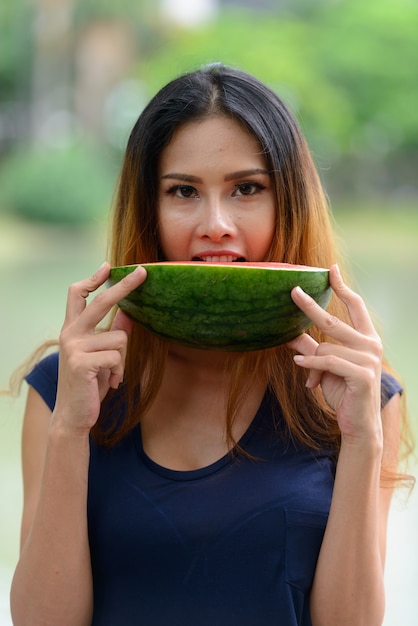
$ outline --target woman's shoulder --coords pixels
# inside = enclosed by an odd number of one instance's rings
[[[41,396],[51,410],[52,411],[54,409],[57,390],[59,357],[58,352],[54,352],[41,359],[25,377],[25,379],[29,385],[33,387]]]
[[[383,408],[389,401],[392,397],[398,393],[402,394],[403,390],[402,386],[396,378],[390,373],[383,370],[381,380],[381,407]]]

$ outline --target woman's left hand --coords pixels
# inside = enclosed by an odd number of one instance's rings
[[[292,290],[292,300],[311,319],[313,323],[336,343],[327,342],[319,343],[308,334],[303,334],[286,344],[299,353],[293,358],[298,365],[309,370],[306,386],[312,389],[320,385],[324,396],[330,407],[334,410],[343,439],[354,442],[368,440],[374,437],[381,439],[380,396],[382,353],[382,342],[374,327],[369,314],[362,298],[346,286],[337,265],[330,267],[330,284],[335,293],[347,306],[352,325],[347,324],[324,310],[309,296],[298,287]]]

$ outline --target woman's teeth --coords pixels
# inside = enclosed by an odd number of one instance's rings
[[[245,260],[243,257],[238,257],[230,255],[221,255],[219,256],[210,256],[198,257],[194,257],[193,260],[197,261],[201,261],[215,263],[224,263],[237,262],[241,262]]]

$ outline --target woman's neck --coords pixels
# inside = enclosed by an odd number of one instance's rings
[[[143,417],[141,427],[145,452],[159,464],[176,469],[193,469],[207,465],[222,457],[229,449],[230,445],[226,436],[226,421],[227,407],[231,386],[231,365],[235,359],[233,355],[217,352],[184,349],[176,346],[169,351],[161,387],[153,404]],[[260,405],[265,389],[261,384],[254,383],[254,375],[251,380],[241,381],[246,390],[246,399],[244,404],[239,406],[233,426],[233,437],[237,442],[247,429]]]

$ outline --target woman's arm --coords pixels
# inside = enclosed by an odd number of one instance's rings
[[[288,344],[299,352],[294,361],[309,371],[306,387],[313,388],[320,385],[325,398],[335,412],[341,434],[341,445],[336,471],[335,484],[329,517],[316,569],[311,596],[311,616],[313,626],[381,626],[384,613],[384,564],[387,520],[392,490],[382,488],[380,482],[382,461],[396,471],[399,442],[399,398],[394,396],[381,414],[380,393],[382,346],[363,301],[343,283],[336,266],[330,270],[331,285],[337,295],[346,305],[351,318],[352,327],[324,311],[307,295],[296,289],[291,296],[300,308],[334,341],[319,344],[306,333]]]
[[[30,388],[24,422],[22,447],[24,483],[24,509],[22,523],[22,547],[11,588],[11,608],[15,626],[35,626],[43,624],[50,626],[83,626],[91,623],[93,601],[92,580],[87,525],[87,494],[89,457],[89,434],[99,415],[101,402],[110,388],[117,388],[123,377],[128,334],[133,323],[121,313],[116,316],[110,331],[97,333],[96,328],[113,306],[145,279],[147,273],[142,268],[130,274],[116,285],[100,293],[87,305],[87,297],[105,282],[109,274],[109,265],[105,264],[91,278],[70,287],[65,320],[60,336],[59,347],[60,358],[56,404],[52,414],[37,392]]]
[[[14,576],[11,593],[11,605],[13,621],[16,626],[43,624],[80,626],[90,624],[92,612],[92,587],[86,511],[89,452],[88,433],[85,437],[74,436],[60,428],[58,420],[51,422],[51,412],[36,391],[30,387],[24,420],[22,438],[22,460],[24,491],[24,504],[21,534],[21,555]]]
[[[384,575],[387,524],[392,491],[390,487],[380,486],[381,448],[378,444],[358,448],[342,445],[338,463],[333,497],[327,526],[318,561],[311,597],[311,616],[313,625],[324,626],[331,625],[381,626],[385,608]],[[382,419],[385,425],[385,441],[384,448],[385,464],[395,470],[397,466],[397,450],[396,443],[399,439],[399,396],[395,395],[382,411]]]

